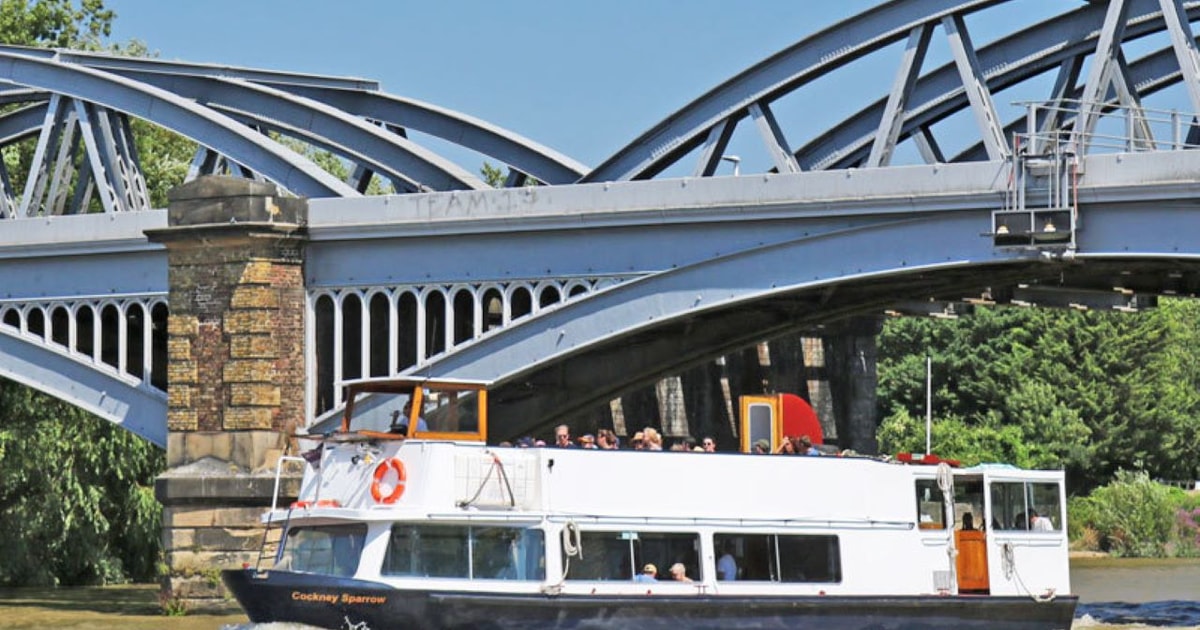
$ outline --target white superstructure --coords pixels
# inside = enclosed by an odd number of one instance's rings
[[[403,441],[356,439],[323,443],[319,466],[308,466],[297,507],[271,512],[269,522],[289,527],[279,562],[286,567],[385,583],[400,588],[605,595],[665,594],[686,595],[915,595],[967,592],[1044,598],[1070,592],[1062,473],[997,466],[953,470],[937,467],[894,463],[865,458],[491,447],[484,444],[414,439]],[[737,579],[719,581],[716,566],[727,551],[739,568]],[[683,563],[691,582],[671,581],[668,568]],[[655,581],[634,580],[649,563],[658,568]],[[1031,510],[1049,521],[1035,528],[1028,523]],[[943,500],[948,480],[952,477],[954,501]]]

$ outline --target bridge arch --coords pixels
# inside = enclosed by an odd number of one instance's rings
[[[166,448],[166,394],[146,381],[134,378],[107,366],[101,366],[48,344],[37,342],[24,335],[0,326],[0,376],[41,391],[116,424],[162,447]]]

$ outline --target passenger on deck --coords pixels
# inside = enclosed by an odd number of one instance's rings
[[[670,567],[669,572],[674,581],[687,582],[693,582],[693,580],[686,575],[686,567],[681,563],[675,563]]]
[[[1053,524],[1049,518],[1039,515],[1036,510],[1031,509],[1029,518],[1030,520],[1030,529],[1034,531],[1054,531],[1054,527]]]
[[[393,411],[391,425],[389,431],[393,433],[397,433],[407,435],[411,416],[412,406],[412,400],[408,399],[404,405],[402,411]],[[417,431],[424,432],[429,430],[428,425],[422,414],[418,414],[417,420],[418,422]]]
[[[801,435],[799,439],[799,443],[797,451],[801,454],[811,456],[820,456],[821,454],[820,450],[813,445],[811,439],[808,435]]]
[[[716,565],[717,573],[718,580],[737,580],[738,569],[734,553],[735,547],[732,541],[727,540],[723,547],[723,553],[718,560]]]
[[[634,581],[639,582],[657,582],[657,567],[653,564],[649,563],[643,566],[642,572],[634,577]]]
[[[973,515],[969,512],[963,514],[962,519],[962,525],[961,529],[964,531],[969,531],[974,530]]]
[[[706,436],[702,439],[701,446],[705,452],[716,452],[716,448],[715,439],[710,436]]]
[[[579,438],[579,445],[581,448],[594,450],[598,448],[595,443],[595,437],[590,434],[586,434]]]
[[[644,433],[639,431],[635,433],[631,439],[630,443],[633,450],[646,450],[646,444],[644,436]]]
[[[619,448],[619,440],[613,431],[609,429],[600,429],[597,433],[597,445],[600,450],[615,450]]]
[[[770,444],[768,440],[764,439],[759,439],[754,443],[753,448],[753,454],[770,454]]]
[[[565,424],[559,424],[555,430],[555,447],[562,448],[571,448],[575,446],[571,440],[569,427]]]
[[[646,450],[657,451],[662,451],[663,449],[662,436],[655,428],[648,427],[643,430],[646,443]]]
[[[785,436],[781,441],[779,446],[775,452],[776,454],[791,455],[796,455],[796,449],[793,443],[792,438]]]

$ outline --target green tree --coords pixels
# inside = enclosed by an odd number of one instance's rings
[[[1136,469],[1170,479],[1195,479],[1200,421],[1198,305],[1190,300],[1163,300],[1160,308],[1136,314],[1046,309],[980,308],[971,316],[952,321],[913,319],[889,320],[880,339],[880,445],[888,449],[924,449],[925,365],[925,356],[931,356],[934,368],[934,451],[969,462],[1007,461],[1018,465],[1067,469],[1072,488],[1081,491],[1108,482],[1119,469]]]
[[[0,584],[86,584],[152,578],[160,552],[160,507],[153,495],[153,481],[164,465],[164,455],[158,448],[127,431],[55,399],[9,381],[0,381],[0,530],[6,533],[0,540]],[[0,40],[3,44],[102,50],[115,15],[99,0],[0,0]],[[151,141],[144,144],[139,136],[139,148],[152,179],[151,192],[171,168],[155,169],[176,159],[180,149]],[[5,164],[18,182],[28,167],[33,141],[4,149]]]
[[[103,0],[82,0],[77,4],[71,0],[0,0],[0,44],[100,50],[110,33],[115,13],[104,7]]]
[[[153,498],[153,482],[166,460],[159,448],[125,430],[36,391],[5,381],[0,388],[0,473],[0,530],[7,534],[0,538],[0,583],[8,585],[92,584],[152,578],[159,551],[161,508]]]

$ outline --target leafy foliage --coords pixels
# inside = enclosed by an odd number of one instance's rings
[[[151,578],[160,553],[161,507],[153,495],[153,482],[165,463],[162,451],[131,433],[52,398],[12,382],[0,381],[0,530],[6,533],[0,540],[0,585],[92,584]],[[103,0],[0,0],[0,40],[3,44],[101,50],[110,31],[114,13],[104,7]],[[165,205],[165,189],[182,181],[182,174],[167,176],[168,171],[178,172],[179,155],[192,151],[163,132],[144,137],[139,133],[139,147],[154,196]],[[3,157],[10,172],[20,182],[32,156],[33,141],[6,148]]]
[[[78,6],[71,0],[0,0],[0,43],[11,45],[70,48],[98,50],[102,47],[102,40],[110,34],[115,12],[104,7],[103,0],[81,0]]]
[[[887,451],[924,450],[925,356],[933,359],[933,450],[940,455],[962,459],[967,464],[1000,460],[1022,466],[1066,469],[1072,492],[1082,492],[1107,482],[1121,469],[1143,470],[1155,478],[1196,479],[1198,471],[1197,435],[1200,419],[1199,305],[1189,300],[1162,300],[1160,308],[1135,315],[1041,309],[979,308],[973,316],[952,320],[897,319],[887,322],[880,339],[879,386],[881,448]]]
[[[48,396],[8,381],[0,384],[0,480],[0,531],[7,532],[0,540],[0,585],[72,585],[106,583],[153,577],[154,563],[158,556],[161,508],[153,496],[153,483],[166,461],[161,450],[123,429]]]
[[[1157,557],[1195,555],[1197,551],[1197,536],[1200,531],[1195,520],[1200,513],[1196,506],[1198,500],[1177,488],[1154,482],[1143,472],[1120,471],[1113,482],[1099,488],[1089,496],[1073,499],[1069,505],[1072,533],[1077,536],[1084,530],[1093,530],[1097,533],[1096,547],[1120,556]]]

